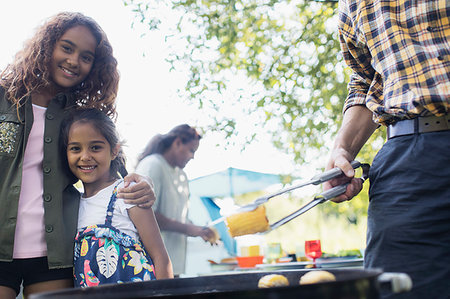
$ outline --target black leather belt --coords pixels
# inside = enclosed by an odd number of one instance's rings
[[[418,133],[423,133],[441,131],[450,130],[450,117],[448,114],[440,117],[434,116],[420,117],[412,119],[404,120],[399,121],[393,124],[388,126],[387,131],[387,135],[388,139],[398,136],[407,135]]]

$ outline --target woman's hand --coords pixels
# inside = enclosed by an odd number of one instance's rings
[[[203,239],[203,240],[208,242],[212,245],[216,245],[218,244],[217,242],[220,237],[218,232],[213,228],[209,227],[203,227],[200,235]]]
[[[217,245],[217,240],[219,239],[219,235],[217,231],[215,231],[215,229],[208,227],[198,226],[190,224],[188,224],[189,226],[187,229],[187,235],[195,237],[201,237],[206,243],[206,241],[210,243],[212,245]]]
[[[124,179],[124,188],[121,188],[118,193],[118,197],[125,199],[125,203],[131,204],[135,204],[142,208],[150,208],[154,203],[156,199],[153,187],[153,184],[150,178],[133,173],[128,175]],[[136,184],[131,184],[133,182]]]

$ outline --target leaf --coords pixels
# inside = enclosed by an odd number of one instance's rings
[[[85,256],[87,253],[89,249],[87,240],[85,239],[82,240],[82,241],[80,253],[80,256]]]
[[[116,247],[114,242],[107,240],[104,246],[99,248],[96,255],[96,258],[100,273],[107,278],[111,277],[115,272],[117,268],[118,258],[118,251]]]

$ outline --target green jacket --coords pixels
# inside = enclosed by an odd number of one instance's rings
[[[58,94],[50,103],[46,112],[44,139],[44,155],[42,168],[44,183],[43,203],[45,212],[43,229],[46,233],[47,253],[49,268],[71,268],[73,264],[73,242],[76,231],[78,212],[79,194],[73,185],[75,179],[70,173],[59,150],[60,125],[64,115],[75,105],[73,99],[70,95]],[[18,113],[15,105],[6,99],[4,89],[0,86],[0,261],[11,261],[13,256],[14,238],[18,208],[18,204],[21,187],[23,158],[28,138],[33,122],[33,116],[31,99],[27,99],[24,105],[20,107]]]

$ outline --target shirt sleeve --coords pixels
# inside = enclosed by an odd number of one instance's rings
[[[115,207],[115,208],[119,210],[120,212],[120,214],[127,216],[127,210],[131,208],[137,206],[134,204],[129,204],[125,203],[123,198],[119,198],[116,200]]]
[[[127,210],[137,205],[135,204],[131,204],[125,203],[123,198],[117,198],[115,204],[115,209],[117,209],[121,212],[119,213],[128,217],[128,213]],[[124,183],[122,182],[118,185],[118,189],[119,189],[124,187]],[[130,185],[131,186],[136,184],[135,182],[131,182]]]
[[[358,14],[357,0],[350,4],[345,0],[341,0],[339,6],[339,39],[343,56],[347,65],[351,68],[352,72],[348,86],[349,93],[344,105],[344,111],[352,106],[359,105],[365,105],[366,97],[370,87],[373,84],[376,73],[371,64],[372,56],[365,42],[365,38],[355,22],[363,22],[361,15]]]

